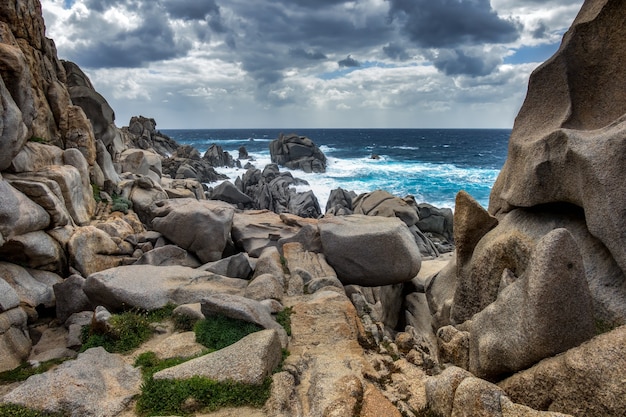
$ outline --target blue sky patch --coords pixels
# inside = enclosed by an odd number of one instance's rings
[[[504,58],[504,64],[520,64],[532,62],[544,62],[554,54],[558,49],[560,42],[559,43],[547,44],[531,47],[522,47],[516,50],[514,54]]]

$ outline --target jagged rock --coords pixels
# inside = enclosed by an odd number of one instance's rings
[[[142,381],[141,373],[139,369],[125,363],[120,356],[108,353],[101,347],[90,349],[79,355],[76,360],[67,361],[51,371],[30,377],[27,381],[2,398],[3,402],[18,404],[46,412],[63,413],[88,417],[112,417],[117,415],[124,409],[134,396],[139,394]]]
[[[199,201],[192,199],[161,200],[151,207],[151,224],[154,230],[158,231],[173,242],[196,255],[200,261],[205,263],[221,259],[228,240],[233,222],[234,209],[230,205],[207,201]]]
[[[283,327],[274,320],[270,314],[269,310],[259,302],[237,295],[221,293],[214,293],[203,298],[201,302],[201,311],[205,316],[220,315],[257,324],[266,329],[271,329],[276,330],[283,348],[287,346],[287,335]]]
[[[63,65],[67,74],[67,83],[72,102],[74,104],[81,107],[91,123],[96,140],[101,140],[107,147],[112,146],[118,135],[118,130],[114,125],[115,117],[114,112],[104,97],[95,91],[88,78],[76,64],[68,61],[63,61]]]
[[[64,151],[58,147],[29,141],[21,149],[12,161],[9,171],[13,173],[33,172],[38,171],[52,165],[63,165],[64,163],[63,157]]]
[[[119,256],[119,249],[117,245],[107,233],[93,226],[84,226],[86,227],[77,228],[68,243],[68,251],[70,258],[70,265],[81,273],[85,277],[95,272],[103,270],[121,265],[123,259]]]
[[[4,353],[0,357],[0,372],[14,369],[27,359],[31,349],[32,343],[27,330],[27,323],[28,317],[25,311],[21,307],[12,308],[0,313],[0,351]]]
[[[55,297],[56,316],[61,322],[65,322],[72,314],[93,309],[94,306],[92,305],[84,291],[85,279],[79,275],[74,274],[60,282],[53,285],[53,289]]]
[[[53,237],[42,231],[35,231],[7,239],[4,245],[0,247],[0,258],[30,268],[61,272],[67,270],[67,260],[65,252],[61,246]]]
[[[360,317],[367,313],[371,317],[374,322],[381,322],[389,328],[396,328],[401,314],[404,284],[396,284],[377,287],[362,287],[355,285],[346,285],[345,288],[346,293],[355,306]]]
[[[245,146],[240,146],[238,150],[238,159],[240,160],[251,159]]]
[[[104,191],[110,191],[113,185],[119,183],[120,179],[119,175],[115,169],[111,156],[111,155],[107,150],[105,144],[100,140],[96,140],[97,161],[97,165],[101,168],[104,178],[104,183],[98,185],[102,186]]]
[[[300,271],[305,271],[307,278],[307,282],[312,279],[329,277],[336,278],[337,275],[333,268],[329,265],[324,254],[308,251],[300,242],[291,242],[283,244],[282,249],[286,266],[292,274],[296,274]]]
[[[406,328],[424,349],[436,360],[438,359],[437,338],[434,332],[435,327],[435,322],[431,314],[427,296],[423,293],[414,292],[409,294],[405,298],[406,308],[404,312],[404,317],[406,324]]]
[[[206,199],[204,188],[202,183],[201,183],[196,179],[181,179],[161,178],[161,184],[169,198],[194,198],[200,200]]]
[[[196,179],[203,183],[209,183],[229,179],[225,175],[217,173],[211,164],[206,160],[202,159],[198,151],[190,145],[182,145],[169,157],[162,160],[163,173],[168,175],[176,179],[183,179],[187,178]]]
[[[151,149],[163,157],[168,157],[177,151],[181,147],[174,140],[167,136],[156,130],[156,123],[154,119],[141,116],[133,116],[130,120],[127,130],[132,136],[132,140],[135,147],[147,150]]]
[[[534,251],[525,274],[501,291],[496,301],[474,316],[471,321],[464,325],[470,333],[470,371],[478,377],[493,379],[501,375],[525,369],[543,359],[558,354],[591,338],[595,331],[591,299],[579,250],[571,234],[566,229],[556,229],[541,240]]]
[[[210,194],[211,199],[224,201],[235,205],[241,208],[252,207],[253,200],[247,195],[242,192],[233,184],[229,181],[225,181],[213,188]]]
[[[290,226],[284,223],[278,214],[265,210],[248,210],[234,215],[231,233],[233,241],[237,247],[241,248],[252,257],[259,257],[263,250],[268,247],[276,247],[279,239],[293,237],[300,227]]]
[[[617,92],[626,81],[626,71],[615,71],[626,58],[626,53],[619,39],[626,37],[626,28],[619,24],[626,15],[626,10],[620,1],[586,1],[570,28],[565,35],[558,51],[531,74],[527,96],[516,120],[510,139],[508,157],[494,185],[490,199],[490,212],[498,217],[517,207],[530,207],[559,202],[567,202],[583,208],[589,231],[606,246],[622,271],[626,271],[626,247],[623,243],[623,231],[626,227],[626,218],[623,211],[625,190],[623,181],[624,171],[623,163],[626,103],[625,97]]]
[[[331,191],[327,202],[325,210],[326,214],[339,215],[346,215],[353,214],[353,202],[357,195],[354,191],[347,191],[340,188],[338,188]]]
[[[17,190],[0,177],[0,200],[2,203],[0,206],[0,233],[5,239],[30,232],[45,229],[50,223],[50,216],[42,207],[34,203],[22,193]]]
[[[624,377],[623,371],[626,366],[626,325],[609,332],[598,336],[589,341],[560,355],[546,359],[529,369],[516,374],[498,384],[513,401],[541,410],[547,409],[557,412],[568,413],[578,417],[614,417],[621,416],[626,408],[626,386],[623,381]]]
[[[165,245],[165,246],[153,249],[143,254],[133,265],[173,266],[177,265],[194,268],[201,266],[201,265],[197,258],[185,250],[175,245]]]
[[[261,385],[265,379],[280,362],[282,357],[280,340],[278,334],[275,330],[263,330],[249,335],[232,345],[212,353],[191,360],[179,365],[165,369],[154,374],[154,379],[189,379],[195,376],[203,377],[219,381],[233,381],[245,384]]]
[[[418,274],[421,264],[421,256],[413,238],[406,225],[400,219],[355,215],[347,216],[327,217],[319,220],[319,225],[322,244],[327,261],[335,270],[339,279],[345,284],[354,284],[364,286],[378,286],[394,284],[409,281]]]
[[[79,150],[84,157],[89,166],[93,166],[97,158],[97,153],[95,139],[91,124],[81,107],[77,106],[67,106],[67,113],[68,125],[64,143],[66,149],[75,148]]]
[[[170,302],[177,305],[199,302],[202,298],[215,293],[224,293],[237,294],[242,293],[249,281],[226,277],[195,269],[179,266],[128,265],[105,270],[89,275],[83,289],[93,304],[105,306],[112,311],[118,311],[122,309],[135,308],[146,310],[153,310],[163,307]],[[145,290],[150,287],[150,291]]]
[[[251,275],[253,271],[251,266],[249,256],[244,252],[213,262],[208,263],[198,267],[200,269],[228,277],[246,279]]]
[[[293,169],[300,169],[306,172],[312,172],[323,173],[326,169],[326,158],[320,149],[308,138],[294,134],[284,135],[281,133],[279,137],[271,142],[269,146],[272,162]]]
[[[223,150],[224,149],[220,146],[212,143],[205,153],[202,158],[208,162],[211,166],[216,167],[235,167],[237,164],[229,153]]]
[[[454,228],[455,222],[453,217],[454,215],[450,208],[438,208],[426,203],[416,204],[419,220],[416,225],[422,232],[434,234],[441,236],[449,242],[454,242]],[[455,210],[458,210],[458,206],[455,204]]]

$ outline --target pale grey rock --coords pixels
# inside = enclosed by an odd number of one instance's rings
[[[276,247],[280,239],[292,237],[299,231],[299,227],[285,224],[278,214],[265,210],[247,210],[234,215],[231,234],[234,243],[251,257],[259,257],[265,248],[274,246]]]
[[[404,285],[402,284],[391,285],[376,287],[363,287],[355,285],[349,285],[345,286],[346,293],[357,309],[360,317],[367,313],[375,322],[381,322],[389,328],[396,328],[399,320],[402,308]]]
[[[150,250],[142,254],[134,264],[137,265],[172,266],[176,265],[194,268],[199,267],[200,263],[197,258],[182,248],[175,245],[166,245],[164,246]]]
[[[273,318],[267,308],[259,302],[242,296],[227,294],[220,294],[216,293],[203,298],[201,302],[201,311],[205,316],[220,315],[257,324],[266,329],[272,329],[276,330],[280,339],[282,346],[286,347],[288,339],[286,332]]]
[[[177,305],[195,303],[212,294],[221,293],[239,294],[243,292],[249,281],[226,277],[195,269],[179,266],[130,265],[113,268],[92,274],[88,277],[83,289],[92,303],[102,305],[114,311],[124,308],[137,308],[147,310],[159,309],[169,303]]]
[[[324,253],[329,264],[333,267],[342,283],[366,286],[378,286],[394,284],[409,281],[415,277],[419,271],[421,264],[421,256],[414,240],[406,225],[400,219],[357,215],[328,217],[319,220],[319,226]]]
[[[33,277],[28,269],[22,267],[17,265],[4,262],[0,262],[0,275],[6,283],[12,286],[15,291],[19,296],[21,303],[34,309],[41,305],[48,307],[54,307],[55,303],[55,298],[53,290],[53,283],[44,281],[43,283]],[[60,277],[57,279],[60,281]]]
[[[270,274],[278,278],[282,281],[284,281],[285,275],[283,268],[283,262],[277,247],[271,246],[264,249],[257,260],[254,271],[253,278],[266,274]]]
[[[118,173],[115,169],[112,159],[111,154],[107,150],[105,145],[101,140],[97,140],[96,143],[97,157],[97,161],[98,165],[101,169],[104,176],[104,190],[109,190],[113,184],[116,184],[120,182],[120,178]]]
[[[259,301],[270,299],[281,300],[284,294],[284,289],[283,280],[271,274],[262,274],[250,281],[244,292],[244,297]]]
[[[178,358],[187,358],[197,356],[207,349],[206,347],[196,342],[196,334],[192,330],[187,332],[175,333],[167,337],[151,348],[151,349],[159,359]]]
[[[134,174],[150,177],[155,183],[160,184],[162,174],[161,159],[159,155],[149,151],[138,149],[129,149],[121,153],[119,164],[120,162],[122,172],[130,172]]]
[[[93,305],[89,300],[83,289],[86,279],[78,275],[71,275],[61,282],[53,285],[53,289],[56,301],[55,305],[57,318],[64,323],[72,314],[92,309]]]
[[[386,191],[381,190],[377,190],[372,192],[359,195],[353,201],[353,213],[372,216],[393,217],[397,217],[405,223],[409,227],[414,225],[420,220],[416,209],[410,205],[404,200],[391,194]]]
[[[93,273],[121,265],[123,259],[119,256],[120,252],[118,246],[107,233],[93,226],[84,226],[76,229],[68,243],[68,250],[70,257],[70,265],[79,271],[85,277]]]
[[[63,271],[67,270],[67,260],[65,252],[58,242],[44,231],[31,232],[8,239],[0,249],[0,258],[10,262],[17,263],[30,268],[35,268],[52,271]]]
[[[513,401],[539,410],[548,409],[552,411],[587,417],[621,417],[626,407],[626,384],[624,384],[624,370],[626,366],[626,325],[597,336],[581,345],[554,357],[546,359],[529,369],[518,373],[506,379],[498,384]]]
[[[13,99],[6,86],[3,79],[0,79],[0,124],[3,128],[0,137],[0,171],[3,171],[9,167],[13,159],[19,152],[28,139],[28,129],[23,121],[20,109]]]
[[[490,379],[527,368],[545,358],[558,354],[591,338],[595,331],[591,298],[579,249],[571,234],[566,229],[556,229],[544,237],[538,244],[534,251],[525,274],[503,290],[495,301],[463,325],[470,332],[470,371],[479,377]]]
[[[7,283],[4,279],[0,278],[0,313],[14,308],[19,306],[20,300],[19,296],[12,286]]]
[[[228,241],[233,220],[234,209],[230,206],[208,201],[200,201],[192,199],[177,199],[157,202],[151,209],[153,217],[151,223],[152,227],[177,245],[191,252],[195,253],[201,262],[209,262],[221,259],[224,250]]]
[[[199,269],[225,276],[236,278],[247,279],[253,272],[248,254],[242,252],[235,255],[213,262],[205,264],[199,267]]]
[[[0,206],[0,234],[6,239],[19,235],[34,231],[43,230],[50,224],[50,215],[40,206],[31,201],[27,196],[17,190],[0,177],[0,200],[2,203]]]
[[[133,397],[139,394],[142,381],[140,370],[127,364],[120,356],[108,353],[102,347],[90,349],[78,355],[77,359],[65,362],[53,370],[42,374],[32,376],[24,383],[3,397],[3,402],[13,403],[48,412],[66,413],[73,416],[96,417],[112,417],[117,415],[126,407]]]
[[[220,381],[233,381],[246,384],[259,385],[270,375],[272,371],[280,362],[282,355],[280,338],[275,330],[263,330],[249,335],[232,345],[217,351],[186,362],[182,364],[154,373],[154,379],[187,379],[198,376]]]
[[[52,165],[64,165],[63,156],[63,150],[56,146],[49,145],[28,141],[21,149],[12,161],[10,171],[16,173],[35,172]]]
[[[12,186],[26,195],[34,202],[44,208],[49,215],[51,220],[50,227],[54,228],[67,226],[65,225],[76,226],[65,204],[62,192],[58,184],[54,181],[39,177],[35,177],[22,175],[18,176],[12,176],[8,175],[7,179]]]
[[[37,171],[35,175],[55,181],[60,187],[66,207],[76,224],[81,226],[88,224],[95,209],[95,201],[90,187],[88,190],[84,187],[83,179],[79,170],[72,166],[68,165],[53,165]]]
[[[32,343],[27,331],[27,323],[28,317],[25,311],[21,307],[16,307],[0,313],[0,351],[4,353],[0,357],[0,372],[14,369],[27,359],[31,349]]]

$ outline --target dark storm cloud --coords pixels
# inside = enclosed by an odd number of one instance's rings
[[[220,11],[218,6],[214,1],[182,0],[164,0],[163,3],[164,7],[169,13],[171,17],[186,20],[203,20],[208,16],[219,15]]]
[[[482,52],[475,54],[471,54],[467,53],[462,50],[440,50],[437,56],[433,61],[433,63],[437,69],[450,76],[461,75],[467,75],[473,77],[489,75],[503,62],[498,54],[490,54]]]
[[[293,49],[289,50],[289,56],[296,58],[302,58],[308,60],[324,60],[328,57],[323,53],[319,51],[305,50],[301,48]]]
[[[340,67],[359,67],[361,64],[356,60],[349,55],[344,59],[337,62]]]
[[[405,48],[399,45],[394,43],[390,43],[382,48],[385,55],[392,59],[402,61],[408,60],[410,57]]]
[[[491,7],[489,0],[390,0],[390,17],[400,22],[411,40],[419,46],[426,48],[451,48],[463,45],[475,45],[485,43],[508,43],[518,39],[520,29],[516,23],[500,18]]]

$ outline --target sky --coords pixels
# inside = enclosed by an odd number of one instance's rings
[[[116,126],[126,126],[132,116],[140,115],[156,119],[158,129],[239,128],[511,128],[524,98],[530,73],[557,50],[563,35],[582,6],[582,0],[138,0],[41,0],[47,35],[55,41],[59,58],[77,63],[116,112]]]

